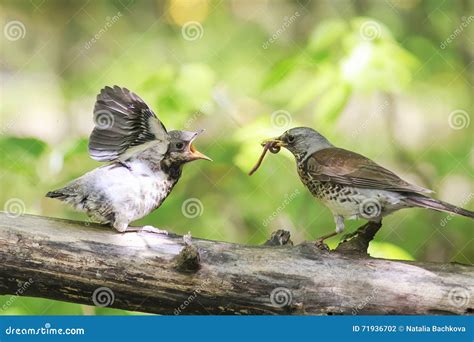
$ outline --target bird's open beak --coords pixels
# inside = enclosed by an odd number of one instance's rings
[[[266,139],[261,142],[261,146],[264,146],[269,143],[272,143],[274,147],[285,147],[286,145],[286,143],[279,137],[275,138]]]
[[[206,130],[202,129],[201,130],[196,132],[189,146],[190,146],[190,151],[191,155],[194,160],[201,159],[212,161],[212,159],[200,152],[196,149],[192,142],[196,137],[205,131]]]

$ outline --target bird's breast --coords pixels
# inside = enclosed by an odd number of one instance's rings
[[[170,177],[165,171],[153,169],[145,163],[135,161],[127,163],[127,167],[110,167],[104,170],[103,174],[97,178],[98,185],[104,192],[116,211],[126,213],[129,218],[133,220],[143,217],[161,205],[161,204],[168,195],[177,181],[177,179]]]

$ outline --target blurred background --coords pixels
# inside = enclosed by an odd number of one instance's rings
[[[180,234],[191,232],[194,237],[248,244],[262,244],[275,229],[290,229],[294,243],[312,240],[335,229],[331,213],[311,197],[298,178],[293,158],[286,150],[267,157],[259,171],[251,178],[247,174],[261,153],[260,141],[296,126],[312,126],[337,146],[357,151],[399,174],[402,178],[436,191],[436,197],[473,210],[473,112],[474,2],[468,0],[450,1],[423,0],[347,1],[194,0],[142,1],[131,0],[103,1],[1,0],[0,111],[0,208],[14,216],[24,213],[87,221],[87,217],[54,200],[44,198],[45,193],[100,165],[87,156],[87,139],[93,127],[92,111],[97,93],[106,85],[123,85],[141,96],[169,129],[207,130],[196,142],[197,148],[214,159],[212,163],[201,161],[186,166],[180,181],[161,207],[135,225],[149,224]],[[369,249],[374,257],[474,264],[474,221],[422,209],[400,211],[387,218]],[[1,296],[0,314],[132,314],[124,311],[21,297]],[[346,226],[349,233],[364,221],[349,221]],[[338,237],[328,240],[334,248]]]

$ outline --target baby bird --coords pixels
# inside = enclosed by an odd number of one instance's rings
[[[115,86],[103,88],[97,98],[94,110],[95,127],[89,139],[89,154],[95,160],[109,163],[93,170],[74,180],[64,187],[47,193],[46,197],[55,198],[70,204],[77,210],[86,212],[92,219],[104,224],[110,224],[120,232],[141,230],[136,227],[129,227],[130,222],[142,218],[160,206],[170,193],[181,176],[183,164],[199,159],[212,160],[195,149],[192,143],[201,132],[179,131],[167,131],[165,127],[143,100],[128,89]]]

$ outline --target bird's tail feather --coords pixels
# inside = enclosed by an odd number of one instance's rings
[[[59,189],[57,190],[49,191],[45,196],[50,198],[54,198],[61,199],[61,200],[66,198],[70,196],[62,190],[64,189]]]
[[[448,203],[422,195],[414,195],[407,198],[407,203],[419,207],[427,208],[439,211],[447,212],[471,218],[474,218],[474,212],[466,209],[464,209]]]

